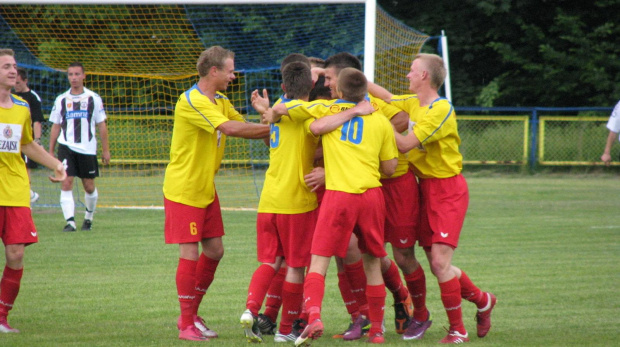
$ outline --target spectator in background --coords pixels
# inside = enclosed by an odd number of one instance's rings
[[[620,130],[620,100],[614,108],[607,124],[607,128],[609,129],[609,133],[607,139],[603,155],[602,154],[601,159],[605,164],[607,166],[609,166],[612,159],[610,154],[613,144],[619,136]]]
[[[27,71],[23,68],[17,67],[17,75],[14,88],[15,94],[25,100],[29,104],[34,140],[35,143],[41,145],[42,128],[42,124],[45,120],[42,113],[42,108],[41,99],[38,94],[28,87],[28,76]],[[31,169],[37,169],[37,163],[24,156],[29,179],[30,181]],[[31,203],[37,202],[39,194],[30,189],[30,199]]]

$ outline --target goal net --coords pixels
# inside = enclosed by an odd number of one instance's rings
[[[84,64],[87,77],[84,84],[102,97],[107,115],[112,160],[110,166],[100,166],[101,176],[97,181],[100,206],[134,206],[147,207],[163,205],[162,182],[168,160],[175,102],[179,95],[198,80],[195,66],[198,55],[208,46],[219,45],[234,51],[237,78],[226,93],[236,107],[250,121],[259,121],[248,99],[254,89],[267,88],[274,98],[280,95],[279,63],[288,53],[297,52],[324,59],[338,52],[347,51],[363,59],[365,7],[363,3],[331,4],[296,4],[180,5],[65,5],[5,4],[0,8],[0,41],[3,47],[15,49],[18,65],[26,68],[29,75],[29,87],[41,95],[44,115],[48,116],[56,96],[70,88],[65,74],[68,65],[78,60]],[[215,180],[222,206],[226,208],[256,208],[268,159],[268,148],[260,141],[243,140],[228,137],[222,166]],[[377,7],[376,30],[375,81],[397,93],[405,93],[408,85],[403,72],[407,70],[413,56],[429,37],[399,22]],[[41,195],[38,205],[58,205],[60,189],[45,178],[49,173],[45,168],[32,171],[32,188]],[[43,144],[47,149],[50,124],[44,124]],[[76,181],[74,194],[77,200],[84,199],[80,184]]]

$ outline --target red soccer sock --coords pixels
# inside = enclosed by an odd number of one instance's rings
[[[282,296],[283,284],[286,276],[287,270],[287,266],[282,266],[275,276],[273,278],[269,288],[266,295],[266,298],[264,315],[271,319],[272,322],[276,322],[280,308],[282,305]]]
[[[358,304],[360,313],[367,317],[368,317],[368,309],[369,309],[366,295],[365,291],[366,287],[366,276],[364,271],[362,259],[356,263],[344,265],[346,275],[349,281],[349,283],[352,292],[355,297]]]
[[[257,316],[261,307],[266,294],[272,280],[276,273],[274,268],[265,264],[261,264],[255,271],[250,282],[246,304],[246,308],[250,310],[254,316]]]
[[[220,260],[215,260],[208,257],[203,253],[201,253],[196,268],[195,299],[194,297],[193,306],[194,314],[198,316],[198,310],[202,300],[207,291],[214,279],[214,276]]]
[[[188,259],[180,258],[179,261],[176,274],[176,282],[179,304],[180,302],[181,316],[181,327],[182,329],[193,324],[193,317],[194,313],[193,308],[193,301],[195,298],[195,289],[196,278],[195,274],[198,261],[193,261]]]
[[[418,266],[418,268],[413,272],[404,276],[408,288],[411,295],[414,307],[414,319],[421,322],[428,320],[429,316],[425,301],[426,295],[426,284],[424,271],[422,266]]]
[[[483,308],[487,305],[488,301],[488,297],[471,281],[464,271],[461,270],[461,278],[460,276],[459,281],[461,288],[461,297],[464,299],[476,304],[479,309]]]
[[[317,319],[321,319],[321,310],[325,287],[325,276],[315,272],[311,272],[307,274],[304,284],[304,302],[309,316],[308,321],[310,323]]]
[[[282,288],[282,315],[279,327],[279,332],[284,335],[288,335],[292,330],[292,323],[300,316],[303,298],[304,283],[292,283],[285,281]]]
[[[366,290],[366,294],[369,307],[369,315],[368,317],[371,322],[371,327],[369,332],[369,336],[373,336],[378,333],[383,333],[382,328],[383,320],[384,316],[385,298],[386,298],[385,285],[381,284],[382,285],[367,285]]]
[[[0,317],[7,317],[9,312],[12,308],[16,298],[19,292],[21,280],[23,273],[23,268],[18,270],[12,269],[5,265],[4,271],[2,277],[0,281]]]
[[[346,308],[349,315],[354,316],[359,313],[359,308],[358,304],[349,284],[349,281],[345,272],[341,272],[337,274],[338,278],[338,286]]]
[[[447,314],[450,325],[450,331],[457,331],[462,334],[466,333],[462,320],[461,299],[460,292],[461,290],[458,278],[455,276],[453,279],[439,284],[441,295],[441,299]]]
[[[407,298],[408,292],[407,287],[404,286],[397,266],[394,261],[390,260],[390,266],[386,272],[382,273],[382,276],[386,287],[389,289],[393,296],[395,303],[399,303],[405,301]]]

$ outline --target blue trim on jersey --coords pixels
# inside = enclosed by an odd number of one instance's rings
[[[450,102],[450,109],[446,116],[437,128],[423,140],[420,143],[424,142],[434,135],[443,125],[447,120],[453,112],[453,106]],[[448,100],[444,97],[440,97],[430,103],[429,110],[432,109],[434,103],[439,101],[442,100]]]
[[[28,103],[24,101],[20,100],[15,97],[15,95],[11,94],[10,95],[11,99],[13,103],[19,106],[24,106],[28,108],[30,108]]]
[[[190,106],[197,112],[215,129],[217,128],[209,121],[207,117],[203,114],[192,104],[190,96],[191,91],[195,89],[201,94],[204,95],[200,89],[198,87],[197,82],[192,88],[188,89],[185,93],[186,98]],[[217,93],[216,96],[217,98]]]
[[[405,98],[394,98],[390,100],[392,101],[405,101],[411,99],[411,98],[418,99],[418,96],[416,95],[411,95]]]

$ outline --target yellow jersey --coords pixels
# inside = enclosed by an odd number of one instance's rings
[[[390,121],[378,110],[370,115],[353,118],[336,129],[321,136],[323,145],[326,176],[326,189],[355,194],[360,194],[371,188],[380,187],[380,162],[390,160],[398,157],[393,128]],[[318,100],[310,103],[298,102],[286,103],[289,115],[295,121],[304,121],[309,118],[317,119],[322,117],[339,113],[355,106],[355,103],[343,100]]]
[[[213,202],[215,195],[214,177],[219,169],[224,152],[226,136],[215,129],[221,124],[228,121],[246,121],[234,108],[227,97],[223,94],[218,92],[215,97],[215,104],[201,92],[197,84],[180,95],[175,107],[174,122],[170,153],[170,162],[166,169],[163,187],[164,196],[169,200],[191,206],[202,208],[207,206]]]
[[[297,214],[312,211],[318,207],[316,195],[305,183],[304,176],[312,171],[315,152],[319,138],[314,136],[310,131],[306,122],[294,122],[290,117],[282,117],[278,122],[270,124],[269,151],[270,155],[269,166],[265,174],[265,179],[258,207],[258,213]],[[292,100],[283,97],[274,104],[290,102]]]
[[[0,206],[30,207],[30,185],[26,168],[25,163],[21,156],[21,146],[31,143],[33,140],[30,110],[28,103],[23,99],[15,95],[11,95],[13,106],[9,108],[4,108],[0,107],[0,175],[1,179],[0,190]]]
[[[408,158],[415,175],[421,178],[446,178],[458,175],[462,170],[462,156],[459,150],[460,140],[457,127],[456,115],[452,105],[446,98],[437,98],[429,106],[421,107],[417,95],[401,95],[392,97],[391,104],[409,113],[410,121],[410,129],[420,141],[420,146],[411,150],[408,154]]]

